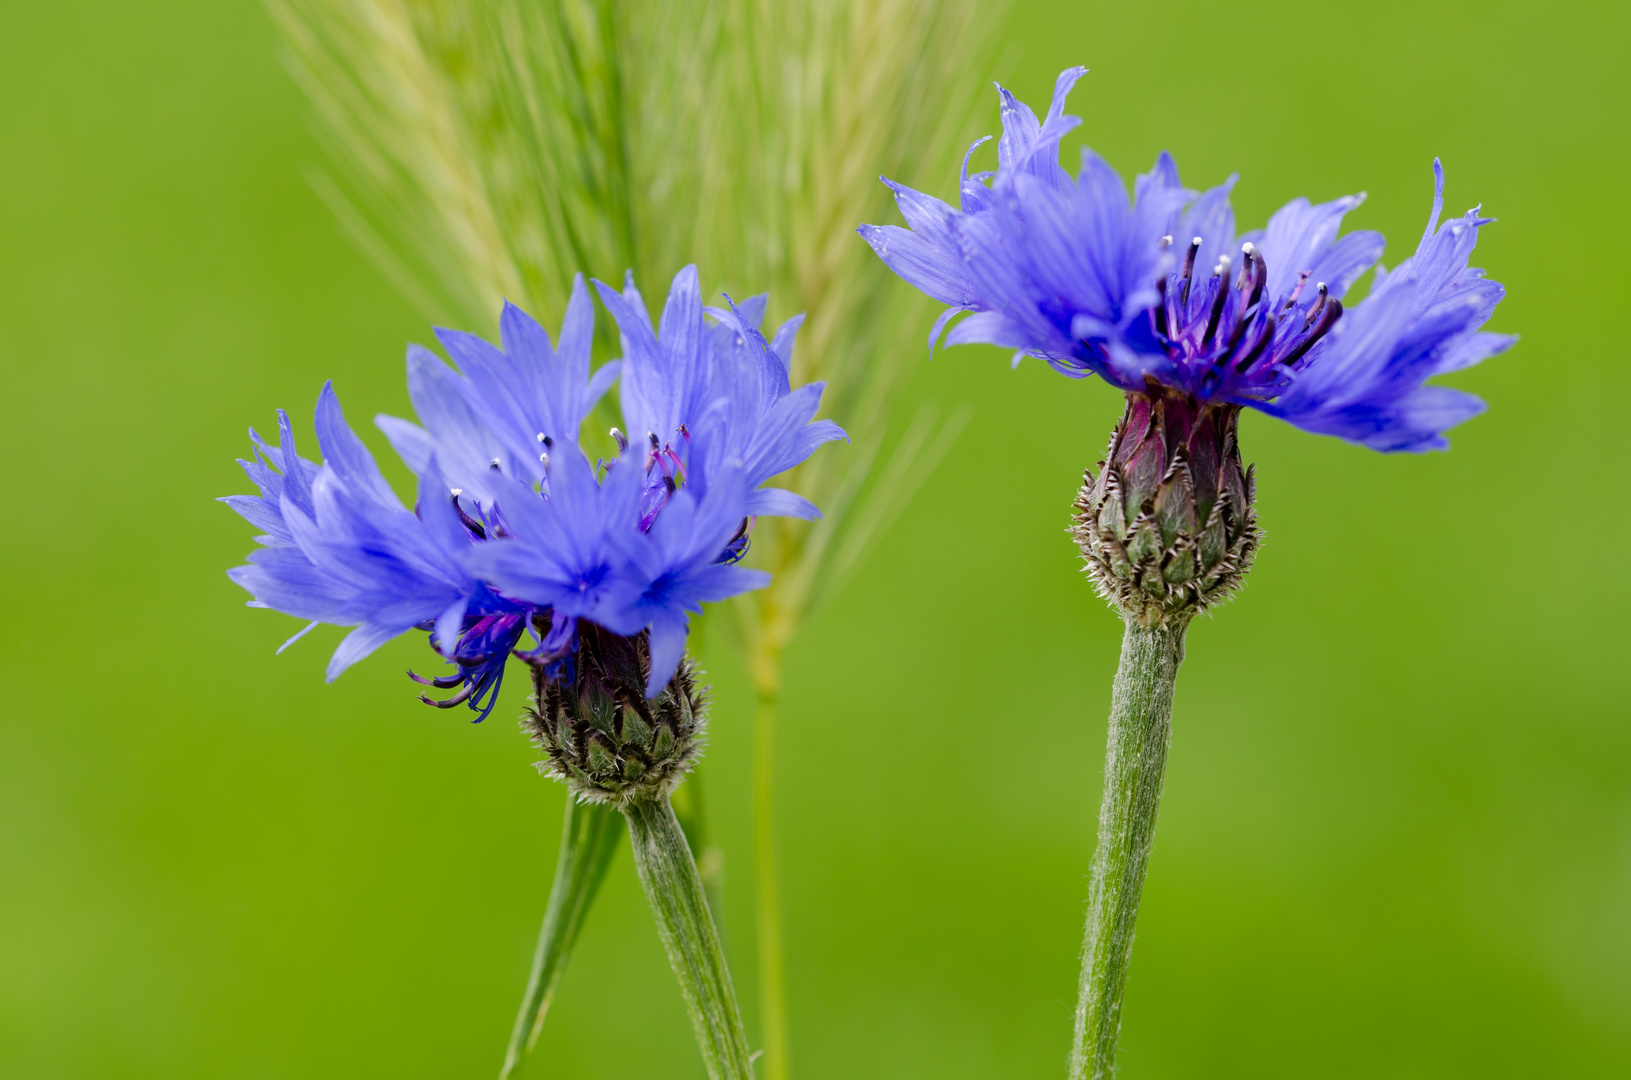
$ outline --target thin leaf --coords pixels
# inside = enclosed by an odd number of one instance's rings
[[[555,991],[596,896],[617,851],[625,825],[614,807],[580,803],[567,799],[560,852],[529,979],[501,1070],[500,1080],[513,1076],[536,1044]]]

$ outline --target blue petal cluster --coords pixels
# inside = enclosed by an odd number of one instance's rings
[[[376,422],[419,480],[416,507],[404,508],[345,419],[331,386],[324,385],[315,414],[321,466],[299,456],[287,415],[279,411],[279,443],[273,446],[252,430],[255,460],[240,462],[261,494],[222,499],[263,532],[247,564],[228,573],[259,605],[311,620],[286,646],[320,623],[354,626],[328,664],[329,679],[409,628],[430,630],[432,647],[457,668],[448,676],[417,681],[458,692],[435,705],[467,704],[484,718],[492,708],[511,652],[560,676],[575,648],[579,619],[627,636],[650,632],[650,696],[667,684],[683,657],[689,617],[707,603],[766,585],[769,575],[737,565],[757,515],[819,517],[818,509],[794,493],[761,485],[845,433],[830,421],[813,421],[823,384],[791,388],[788,368],[801,317],[788,321],[768,342],[759,330],[767,302],[762,296],[724,310],[703,307],[695,267],[686,267],[674,280],[656,330],[631,277],[621,292],[596,283],[621,332],[624,358],[590,370],[594,309],[581,277],[576,281],[558,341],[512,304],[503,309],[499,346],[465,332],[437,331],[453,367],[417,345],[408,354],[408,389],[419,423],[382,415]],[[624,420],[634,440],[613,429],[620,453],[592,462],[578,442],[587,415],[620,375]]]
[[[1131,393],[1162,385],[1204,401],[1253,407],[1303,428],[1385,451],[1445,449],[1444,431],[1485,408],[1472,394],[1424,384],[1430,377],[1469,366],[1510,346],[1515,337],[1481,332],[1504,290],[1467,263],[1485,219],[1475,210],[1441,225],[1443,172],[1436,160],[1433,214],[1416,252],[1388,274],[1379,266],[1367,299],[1345,312],[1342,298],[1384,251],[1381,234],[1365,231],[1337,236],[1344,215],[1364,201],[1362,194],[1315,205],[1299,197],[1272,216],[1265,229],[1237,236],[1229,195],[1236,178],[1203,193],[1184,188],[1167,153],[1135,181],[1131,200],[1120,175],[1089,149],[1074,180],[1058,163],[1060,139],[1081,121],[1063,113],[1066,96],[1085,68],[1063,71],[1044,120],[1002,88],[998,171],[970,176],[964,159],[958,208],[886,179],[910,228],[864,225],[858,230],[891,270],[948,307],[930,331],[930,351],[953,316],[971,312],[946,335],[947,344],[990,343],[1040,358],[1072,378],[1095,374]]]

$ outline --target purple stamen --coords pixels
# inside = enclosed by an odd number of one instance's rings
[[[1186,306],[1188,302],[1193,269],[1197,255],[1204,240],[1198,236],[1193,238],[1185,257],[1181,278],[1183,284],[1179,296],[1180,306]]]
[[[470,533],[479,539],[487,539],[484,525],[466,513],[460,504],[459,500],[462,490],[454,488],[451,495],[454,508],[462,523]]]

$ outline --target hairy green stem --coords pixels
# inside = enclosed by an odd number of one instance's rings
[[[1175,679],[1184,654],[1185,623],[1148,629],[1129,619],[1113,687],[1097,845],[1092,871],[1070,1071],[1071,1080],[1102,1080],[1112,1074],[1131,947],[1166,765]]]
[[[724,854],[721,848],[711,842],[703,792],[703,771],[699,766],[687,774],[685,782],[670,795],[671,803],[689,844],[695,855],[707,902],[722,943],[727,942],[723,897]]]
[[[788,1080],[790,1070],[788,1045],[783,942],[773,816],[774,740],[777,704],[775,690],[761,686],[758,696],[754,734],[753,817],[756,874],[758,963],[762,1034],[765,1041],[766,1080]]]
[[[637,799],[624,806],[636,869],[656,918],[659,935],[678,980],[710,1080],[752,1080],[751,1058],[732,982],[693,856],[667,796],[654,799]]]
[[[530,977],[499,1076],[504,1080],[514,1075],[537,1041],[556,988],[592,903],[609,869],[622,835],[613,807],[579,803],[568,794],[557,865],[533,961]]]

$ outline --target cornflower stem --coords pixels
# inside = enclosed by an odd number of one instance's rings
[[[528,982],[499,1076],[503,1080],[514,1076],[536,1044],[556,988],[588,912],[613,860],[622,834],[614,807],[582,803],[568,795],[556,868]]]
[[[1097,844],[1092,870],[1070,1070],[1071,1080],[1102,1080],[1112,1075],[1131,948],[1166,765],[1175,679],[1184,655],[1185,623],[1148,628],[1128,619],[1119,664],[1113,683]]]
[[[635,799],[624,806],[636,869],[655,916],[659,935],[677,978],[710,1080],[752,1080],[751,1056],[731,979],[693,855],[667,796]]]
[[[774,744],[778,697],[775,687],[760,684],[757,700],[754,743],[753,824],[756,878],[758,964],[761,1022],[767,1080],[788,1080],[790,1071],[788,1046],[783,937],[773,814]]]
[[[688,773],[685,782],[671,794],[671,803],[696,859],[706,898],[722,943],[728,939],[724,922],[723,881],[723,851],[710,841],[703,792],[703,771],[699,766]]]

